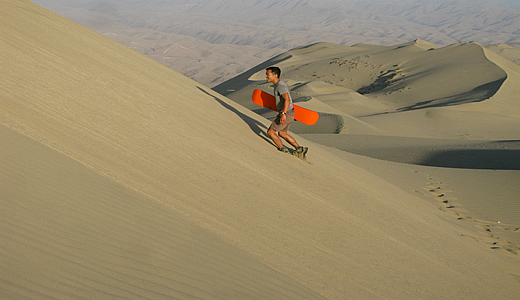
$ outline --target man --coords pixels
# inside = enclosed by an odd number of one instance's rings
[[[290,151],[283,144],[281,137],[295,148],[295,155],[305,158],[308,148],[306,147],[299,146],[295,139],[287,133],[288,130],[291,123],[294,119],[295,114],[292,101],[287,84],[284,81],[280,80],[281,70],[277,67],[270,67],[266,69],[266,80],[274,84],[274,95],[276,99],[277,109],[279,113],[275,120],[272,123],[267,132],[280,151],[287,153]]]

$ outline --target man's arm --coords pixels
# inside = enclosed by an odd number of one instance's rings
[[[280,120],[281,124],[285,124],[286,120],[286,114],[289,109],[290,105],[290,99],[288,91],[287,93],[282,94],[282,96],[284,100],[284,107],[283,112],[280,118]]]

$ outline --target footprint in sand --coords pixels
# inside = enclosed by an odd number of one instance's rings
[[[447,194],[452,192],[451,190],[447,190],[443,187],[444,185],[442,181],[436,182],[432,182],[433,178],[432,177],[428,177],[428,179],[432,181],[427,183],[428,184],[426,187],[422,188],[427,191],[429,195],[430,195],[443,204],[444,208],[450,209],[455,208],[455,205],[451,204],[450,201],[452,202],[458,199],[455,197],[451,197]]]
[[[424,196],[430,196],[434,199],[439,202],[439,209],[444,212],[449,212],[453,213],[457,220],[472,222],[479,230],[480,234],[480,237],[474,236],[473,238],[478,241],[481,241],[489,245],[490,249],[502,249],[507,251],[516,255],[520,254],[520,246],[511,243],[500,238],[501,233],[497,230],[511,231],[515,232],[520,231],[520,227],[497,223],[488,222],[471,217],[462,207],[463,206],[456,204],[457,198],[452,195],[453,191],[446,189],[446,184],[442,181],[438,180],[429,174],[424,174],[426,179],[426,183],[421,190],[415,190],[414,192]],[[422,172],[417,171],[413,171],[418,174]]]

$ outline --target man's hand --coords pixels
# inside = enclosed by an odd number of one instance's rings
[[[283,126],[286,122],[286,118],[287,120],[286,114],[281,114],[280,121],[280,122]]]

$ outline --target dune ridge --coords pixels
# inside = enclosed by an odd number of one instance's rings
[[[8,0],[0,2],[0,79],[0,132],[2,139],[0,173],[3,190],[0,235],[0,296],[4,298],[100,298],[261,299],[428,298],[514,298],[520,291],[518,256],[500,245],[493,245],[469,224],[459,223],[427,202],[341,157],[329,148],[298,137],[314,151],[309,163],[277,152],[264,134],[269,121],[215,92],[111,40],[24,0]],[[282,186],[276,175],[287,179]]]
[[[263,79],[264,68],[269,65],[279,65],[284,71],[284,76],[292,86],[295,93],[300,96],[302,106],[328,114],[332,113],[350,119],[340,132],[358,134],[372,134],[417,137],[459,139],[463,137],[483,140],[504,139],[514,139],[520,134],[518,124],[518,106],[514,102],[514,96],[517,91],[517,77],[520,72],[519,66],[476,43],[456,44],[440,48],[419,40],[395,46],[366,46],[362,45],[350,47],[324,43],[320,43],[295,49],[275,57],[214,88],[213,89],[254,110],[246,96],[252,89],[260,87],[267,91],[269,87]],[[314,128],[301,126],[294,129],[298,133],[334,133],[334,129],[319,124]],[[490,122],[476,122],[483,119]],[[410,126],[411,122],[419,126]]]

